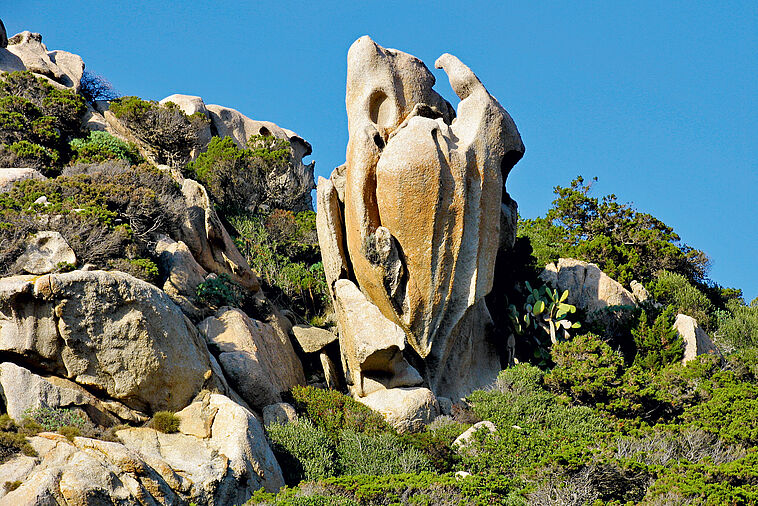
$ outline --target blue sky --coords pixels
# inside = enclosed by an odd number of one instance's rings
[[[722,285],[742,288],[749,302],[758,292],[758,2],[730,2],[390,2],[175,2],[43,1],[4,2],[0,15],[10,35],[25,29],[41,33],[49,49],[64,49],[82,55],[89,70],[106,76],[122,93],[156,100],[177,92],[202,96],[205,101],[235,108],[255,119],[269,120],[297,132],[313,144],[317,175],[327,175],[343,161],[347,137],[344,97],[347,47],[365,33],[381,44],[410,52],[431,66],[440,53],[451,52],[471,67],[516,121],[528,151],[506,183],[524,218],[544,214],[553,199],[552,186],[567,184],[575,175],[598,176],[597,195],[611,193],[673,226],[687,244],[705,251],[713,261],[710,277]],[[438,91],[457,104],[444,75],[435,70]]]

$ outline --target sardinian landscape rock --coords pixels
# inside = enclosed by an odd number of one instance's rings
[[[503,186],[510,170],[523,155],[525,149],[513,120],[468,67],[448,53],[438,59],[435,66],[444,70],[461,102],[457,111],[432,88],[436,80],[426,66],[413,55],[382,47],[366,36],[357,40],[349,50],[346,100],[349,135],[345,166],[337,168],[330,179],[318,179],[318,233],[325,269],[338,310],[341,347],[347,363],[348,381],[355,395],[364,395],[361,372],[366,366],[355,363],[356,335],[349,301],[339,291],[354,279],[352,302],[375,307],[372,324],[386,331],[370,339],[397,341],[394,349],[402,350],[400,340],[421,360],[423,380],[436,395],[458,398],[492,381],[501,368],[497,354],[486,333],[492,321],[484,298],[492,288],[495,258],[501,243],[512,243],[515,229],[501,226],[501,212],[512,213]],[[391,373],[393,356],[387,347],[386,359],[371,366]],[[365,300],[360,302],[357,293],[365,293]]]

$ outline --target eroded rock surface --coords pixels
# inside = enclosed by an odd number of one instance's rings
[[[697,321],[693,317],[682,314],[678,314],[674,324],[675,329],[684,342],[685,346],[682,362],[686,363],[694,359],[699,355],[704,354],[709,354],[720,355],[719,351],[708,334],[699,326]]]
[[[332,286],[338,278],[355,278],[359,288],[384,316],[403,330],[405,340],[425,362],[424,378],[435,393],[457,398],[492,380],[501,368],[493,347],[486,342],[487,328],[492,323],[483,297],[491,290],[498,246],[512,242],[516,227],[508,227],[514,218],[503,188],[506,176],[525,151],[514,122],[468,67],[450,54],[442,55],[435,64],[448,74],[452,88],[461,100],[456,115],[451,105],[432,89],[436,79],[420,60],[402,51],[383,48],[367,37],[361,37],[349,50],[346,100],[350,135],[345,166],[336,169],[329,180],[319,179],[319,237],[327,279]],[[469,374],[458,362],[472,364],[471,353],[478,353],[477,373]]]
[[[69,266],[74,266],[77,260],[74,252],[59,232],[53,231],[40,231],[35,234],[29,239],[26,250],[17,260],[16,265],[19,270],[26,273],[39,275],[49,273],[55,270],[59,264],[65,264]]]
[[[65,378],[140,411],[176,410],[183,408],[212,377],[208,351],[202,336],[165,293],[149,283],[117,271],[79,271],[60,274],[52,274],[39,277],[21,276],[0,279],[0,351],[20,362],[33,363],[38,370]]]
[[[424,426],[432,422],[440,413],[439,405],[434,395],[429,389],[420,387],[410,388],[395,388],[377,391],[357,400],[363,404],[380,413],[390,425],[400,432],[414,432],[422,430]]]
[[[0,49],[0,71],[10,72],[21,70],[28,70],[51,81],[59,87],[72,88],[75,93],[79,91],[84,69],[84,64],[80,56],[60,50],[48,51],[47,47],[42,42],[42,36],[38,33],[24,31],[8,39],[6,49]]]

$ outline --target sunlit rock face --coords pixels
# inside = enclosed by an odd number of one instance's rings
[[[411,55],[379,46],[367,36],[358,39],[349,50],[346,100],[349,134],[345,165],[335,170],[329,180],[320,178],[318,192],[319,234],[327,277],[331,285],[339,278],[352,279],[383,316],[405,331],[405,339],[421,360],[424,379],[437,395],[457,397],[494,379],[500,366],[496,352],[486,338],[491,319],[483,297],[492,289],[496,254],[501,243],[511,243],[516,229],[500,225],[512,219],[513,207],[504,191],[504,181],[513,165],[523,156],[524,147],[514,122],[468,67],[451,54],[442,55],[435,64],[447,73],[452,88],[461,100],[456,110],[432,88],[436,80],[423,62]]]

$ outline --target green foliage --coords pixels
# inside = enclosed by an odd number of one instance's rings
[[[180,419],[173,412],[167,411],[158,411],[153,416],[149,423],[150,426],[156,430],[165,433],[174,433],[178,431],[180,423]]]
[[[146,258],[124,259],[126,258],[116,258],[108,260],[107,264],[110,269],[118,270],[154,284],[158,281],[159,275],[159,269],[157,265],[152,259]]]
[[[71,141],[70,145],[72,152],[72,163],[94,163],[101,162],[112,159],[121,159],[133,164],[139,163],[141,159],[136,147],[132,144],[121,140],[104,131],[92,131],[87,138],[78,138]]]
[[[235,243],[254,271],[259,274],[269,296],[273,298],[278,305],[287,307],[306,321],[325,312],[329,304],[329,295],[317,240],[315,226],[315,212],[305,211],[296,214],[290,211],[275,210],[267,215],[233,215],[229,220],[236,232]]]
[[[587,404],[606,401],[613,395],[615,388],[619,386],[624,362],[620,354],[612,349],[595,334],[586,334],[565,342],[554,345],[551,350],[555,367],[545,376],[544,383],[553,392],[566,394],[576,401]]]
[[[346,430],[340,433],[336,450],[341,474],[354,475],[377,475],[407,473],[414,473],[433,470],[430,462],[422,452],[405,444],[397,435],[387,432],[378,434],[364,433]]]
[[[296,386],[291,390],[295,407],[298,413],[306,417],[332,437],[336,439],[340,431],[345,430],[364,433],[376,433],[390,430],[388,425],[379,414],[348,396],[333,390],[325,390],[307,386]]]
[[[196,300],[200,303],[212,308],[218,308],[223,306],[240,307],[244,300],[245,292],[242,286],[237,283],[225,272],[217,276],[210,276],[196,287]]]
[[[81,121],[86,109],[84,100],[73,92],[55,88],[42,78],[37,78],[30,71],[5,73],[0,78],[0,165],[11,167],[29,166],[55,173],[67,160],[69,153],[68,140],[81,133]]]
[[[54,408],[43,406],[37,408],[26,410],[24,416],[38,423],[44,431],[57,431],[64,427],[76,427],[80,429],[87,425],[88,420],[77,410],[66,408]]]
[[[151,150],[156,163],[169,165],[175,167],[182,167],[189,161],[192,150],[199,147],[201,143],[200,133],[207,128],[210,120],[201,113],[197,113],[187,116],[179,106],[171,102],[163,104],[153,101],[146,101],[134,96],[128,96],[119,98],[111,102],[109,110],[122,121],[134,136],[145,144],[146,148]]]
[[[0,464],[4,463],[15,455],[20,452],[29,456],[36,456],[36,452],[26,439],[26,435],[30,435],[29,431],[25,431],[14,422],[6,413],[0,416]]]
[[[626,286],[634,279],[643,282],[652,280],[656,272],[663,270],[679,273],[692,282],[704,282],[708,266],[708,260],[704,253],[680,243],[680,239],[673,229],[651,215],[634,210],[630,205],[618,203],[615,195],[611,194],[598,198],[590,196],[592,183],[585,184],[583,177],[576,177],[568,187],[555,186],[557,198],[544,218],[522,220],[519,224],[519,235],[530,238],[539,267],[563,257],[572,257],[597,264],[604,272]]]
[[[637,328],[631,331],[637,348],[637,355],[634,361],[635,365],[649,369],[659,369],[664,366],[681,360],[684,355],[684,344],[682,339],[674,328],[675,312],[673,306],[669,306],[666,310],[661,313],[654,321],[652,325],[648,325],[648,315],[644,310],[641,314]]]
[[[82,431],[79,427],[67,425],[59,428],[58,432],[72,442],[74,438],[82,435]]]
[[[335,476],[338,472],[334,440],[324,428],[317,425],[307,418],[301,418],[296,422],[285,424],[271,424],[266,428],[267,433],[273,444],[273,448],[285,474],[285,481],[289,484],[295,484],[304,479],[309,480],[315,480],[331,476]]]
[[[715,308],[706,295],[690,282],[683,275],[666,271],[662,271],[657,274],[655,279],[648,285],[647,289],[656,302],[666,305],[672,305],[677,313],[686,314],[696,319],[701,326],[708,330],[712,330],[713,326],[711,315]]]
[[[719,343],[733,349],[742,349],[758,347],[758,302],[754,301],[750,306],[745,305],[741,300],[730,300],[727,304],[725,310],[715,312],[717,328],[715,335]]]
[[[196,160],[188,164],[186,169],[189,176],[195,178],[204,185],[220,209],[226,214],[255,213],[259,206],[264,205],[268,207],[289,208],[294,202],[289,201],[290,195],[273,195],[268,184],[270,175],[276,174],[289,167],[291,160],[291,149],[288,141],[269,136],[257,136],[250,137],[246,147],[240,148],[231,137],[213,137],[206,151],[198,156]]]

